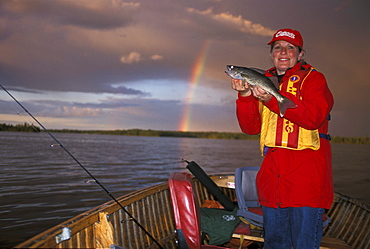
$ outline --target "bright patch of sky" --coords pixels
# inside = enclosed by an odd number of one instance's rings
[[[225,98],[225,94],[224,89],[214,88],[207,86],[200,85],[196,85],[195,89],[191,88],[191,84],[185,81],[178,80],[178,81],[162,79],[160,80],[153,80],[149,79],[140,81],[140,83],[136,82],[120,84],[113,85],[113,87],[124,86],[128,88],[136,89],[151,95],[143,97],[148,98],[164,100],[175,100],[193,104],[219,104],[221,99]],[[137,98],[137,96],[129,96],[128,94],[127,98]],[[191,99],[189,99],[189,91],[191,91],[190,96]]]

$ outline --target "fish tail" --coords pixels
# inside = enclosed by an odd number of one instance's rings
[[[287,109],[292,108],[296,108],[297,106],[294,102],[287,98],[283,96],[283,97],[282,101],[279,101],[278,104],[279,104],[280,116],[283,117]]]

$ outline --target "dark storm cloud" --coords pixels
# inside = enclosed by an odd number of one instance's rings
[[[76,26],[91,29],[112,29],[125,26],[132,22],[132,9],[138,6],[139,4],[115,4],[111,4],[111,1],[102,1],[98,2],[94,1],[60,1],[38,0],[33,0],[31,1],[4,1],[0,2],[0,6],[3,15],[10,16],[14,19],[24,18],[25,16],[38,19],[49,22],[54,22],[55,24]],[[121,8],[125,6],[127,8]]]
[[[122,94],[127,95],[150,96],[150,93],[130,88],[128,88],[124,86],[113,87],[109,85],[103,85],[98,88],[94,89],[95,90],[90,92],[93,93],[97,93],[95,92],[102,93]],[[25,89],[26,88],[16,87],[11,87],[4,86],[8,91],[13,92],[11,91],[29,93],[38,94],[42,94],[43,92],[39,90]],[[88,93],[89,93],[89,89],[83,89],[83,92]]]
[[[96,47],[88,41],[89,37],[95,30],[103,36],[110,30],[124,27],[132,22],[132,17],[139,4],[132,4],[119,1],[112,2],[108,1],[52,1],[36,0],[34,1],[4,1],[0,3],[0,7],[4,18],[0,18],[0,36],[3,40],[0,48],[3,59],[0,63],[0,71],[4,84],[31,89],[62,91],[100,92],[104,90],[110,93],[142,94],[140,90],[128,89],[124,87],[114,88],[107,86],[123,79],[122,75],[124,70],[120,70],[119,54],[114,57],[114,50],[104,46]],[[110,39],[125,37],[115,33]]]

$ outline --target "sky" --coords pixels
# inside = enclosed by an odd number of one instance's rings
[[[48,129],[73,129],[88,130],[137,129],[196,131],[240,132],[235,113],[236,92],[231,89],[231,79],[224,73],[227,64],[266,69],[272,67],[267,44],[275,31],[281,28],[290,28],[299,30],[304,38],[305,60],[324,74],[335,99],[335,104],[331,113],[330,132],[332,136],[368,136],[370,132],[370,87],[369,52],[370,2],[366,0],[314,0],[310,1],[284,0],[265,1],[237,0],[141,0],[135,1],[103,0],[0,0],[0,82],[22,105]],[[6,92],[0,89],[0,123],[16,124],[27,122],[36,124]]]

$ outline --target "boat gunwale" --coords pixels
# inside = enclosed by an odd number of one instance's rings
[[[104,212],[108,213],[108,216],[113,213],[121,209],[121,208],[114,200],[110,200],[96,207],[94,207],[63,222],[50,228],[39,234],[32,237],[16,246],[16,248],[33,247],[39,247],[43,245],[46,238],[55,237],[61,233],[64,227],[68,227],[71,231],[71,237],[81,231],[80,230],[76,231],[76,227],[81,227],[81,224],[85,223],[85,228],[99,221],[99,213]],[[144,188],[123,195],[115,199],[124,207],[127,206],[154,194],[163,191],[168,190],[168,182],[163,182]]]
[[[347,202],[349,202],[364,209],[368,212],[370,212],[370,205],[364,202],[359,201],[359,200],[349,196],[343,194],[338,192],[334,192],[334,201],[336,201],[336,199],[341,199]]]

